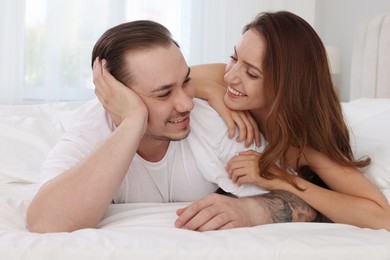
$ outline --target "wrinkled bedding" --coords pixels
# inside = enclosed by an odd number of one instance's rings
[[[390,231],[363,229],[348,225],[323,223],[295,223],[273,224],[249,228],[241,228],[221,231],[197,232],[174,228],[173,223],[176,218],[175,210],[187,203],[139,203],[110,205],[98,229],[85,229],[70,233],[35,234],[27,231],[25,220],[26,209],[38,188],[40,166],[48,152],[62,133],[77,119],[78,109],[82,103],[71,102],[37,105],[0,105],[0,260],[37,259],[92,259],[96,260],[111,259],[293,259],[350,259],[359,260],[390,259]],[[368,155],[372,158],[372,165],[364,169],[364,173],[383,193],[390,202],[390,99],[361,99],[342,104],[345,115],[352,132],[351,139],[357,157]]]

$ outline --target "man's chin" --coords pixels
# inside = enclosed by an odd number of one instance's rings
[[[187,132],[175,135],[165,136],[152,135],[153,138],[158,140],[167,141],[180,141],[188,137],[190,133],[190,130],[187,131]]]
[[[185,139],[189,136],[190,132],[189,130],[188,132],[181,136],[182,137],[174,138],[169,139],[172,141],[179,141]]]

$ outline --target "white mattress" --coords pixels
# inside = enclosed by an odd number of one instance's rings
[[[359,260],[390,259],[390,232],[379,230],[363,229],[347,225],[337,224],[311,223],[295,223],[273,224],[249,228],[243,228],[220,231],[198,232],[179,229],[173,227],[176,209],[185,203],[173,203],[161,204],[147,203],[111,205],[104,220],[100,224],[99,229],[85,229],[70,233],[37,234],[29,233],[25,228],[25,216],[26,208],[37,185],[10,185],[1,189],[0,244],[0,259],[8,260],[25,259],[92,259],[96,260],[129,259],[263,259],[350,259]]]
[[[112,259],[270,259],[319,259],[390,260],[390,231],[365,229],[343,224],[309,223],[295,223],[273,224],[247,228],[241,228],[221,231],[199,232],[178,229],[173,226],[176,208],[182,207],[186,203],[175,203],[157,204],[143,203],[111,205],[98,229],[85,229],[70,233],[35,234],[27,231],[25,225],[25,216],[27,207],[38,187],[39,166],[56,140],[77,115],[77,103],[58,103],[50,105],[20,106],[0,106],[0,204],[0,260],[45,259],[91,259],[95,260]],[[366,169],[364,174],[377,185],[390,201],[390,99],[361,99],[342,105],[354,135],[353,142],[357,155],[371,155],[374,164]]]

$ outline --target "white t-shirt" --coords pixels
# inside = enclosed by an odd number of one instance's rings
[[[254,185],[247,185],[237,186],[229,179],[225,167],[228,161],[240,151],[251,149],[261,152],[264,146],[264,138],[260,148],[254,145],[245,149],[243,142],[238,142],[233,139],[229,139],[226,125],[218,113],[211,108],[205,100],[194,99],[195,106],[191,114],[190,121],[191,131],[186,139],[179,141],[171,141],[164,158],[158,162],[148,162],[136,154],[124,179],[114,198],[114,203],[145,202],[161,202],[194,201],[214,192],[219,188],[239,196],[247,196],[260,194],[268,192]],[[88,102],[83,106],[80,118],[62,137],[49,154],[42,167],[42,183],[46,182],[76,165],[109,136],[115,128],[109,116],[96,98]]]

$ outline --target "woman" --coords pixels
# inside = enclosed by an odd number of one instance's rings
[[[344,122],[340,104],[332,83],[325,49],[321,40],[311,26],[301,18],[289,12],[261,13],[244,28],[242,37],[236,46],[224,74],[224,81],[228,84],[224,96],[224,104],[230,109],[240,111],[249,111],[267,142],[267,146],[262,154],[251,151],[244,152],[231,159],[227,166],[229,177],[237,184],[251,183],[270,190],[284,190],[295,194],[332,221],[370,228],[390,230],[390,205],[382,193],[357,169],[370,165],[370,158],[355,160],[350,146],[348,129]],[[192,69],[192,78],[200,78],[222,84],[221,65],[216,64],[205,67],[200,66]],[[227,113],[218,100],[222,100],[220,92],[198,86],[197,96],[206,99],[220,113]],[[314,171],[330,189],[323,188],[311,183],[303,178],[308,171]]]

